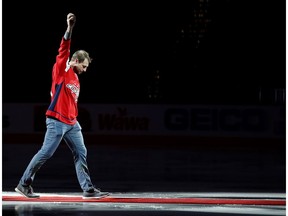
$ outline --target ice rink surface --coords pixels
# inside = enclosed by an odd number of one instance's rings
[[[163,192],[111,193],[110,198],[104,198],[105,200],[96,199],[95,202],[85,200],[81,200],[81,193],[40,193],[41,199],[27,199],[15,192],[2,192],[2,211],[3,215],[17,215],[21,216],[30,215],[36,216],[65,215],[77,216],[108,215],[118,215],[122,216],[127,215],[163,215],[167,216],[178,215],[205,215],[222,216],[233,215],[241,216],[264,215],[269,216],[286,215],[286,197],[285,193],[219,193],[191,193]],[[73,197],[78,197],[80,200],[68,200]],[[57,199],[53,201],[56,197],[60,197],[62,200]],[[182,202],[181,200],[185,201],[190,200],[190,202]],[[171,200],[176,202],[166,202]]]
[[[81,193],[74,170],[74,165],[69,151],[65,145],[61,145],[53,156],[37,174],[37,179],[33,185],[34,191],[42,196],[37,200],[28,199],[13,191],[27,164],[39,147],[39,144],[14,144],[10,143],[3,145],[3,177],[2,200],[2,213],[6,216],[50,216],[54,215],[89,216],[130,216],[135,215],[140,216],[144,215],[153,216],[159,215],[174,216],[190,215],[195,216],[269,216],[286,215],[285,170],[285,152],[280,148],[256,144],[254,146],[242,145],[213,146],[195,147],[195,144],[188,146],[159,146],[154,148],[143,145],[129,146],[89,145],[89,159],[90,169],[97,188],[111,193],[110,198],[92,201],[82,200]],[[19,152],[25,152],[25,154],[17,154],[17,160],[15,160],[15,148]]]

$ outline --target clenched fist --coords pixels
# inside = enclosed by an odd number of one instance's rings
[[[72,28],[73,28],[76,22],[76,17],[73,13],[69,13],[67,16],[67,25]]]

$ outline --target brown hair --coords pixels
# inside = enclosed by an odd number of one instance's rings
[[[71,60],[79,59],[78,60],[81,64],[86,58],[90,64],[92,60],[92,58],[90,58],[89,53],[84,50],[79,50],[75,52],[72,56]]]

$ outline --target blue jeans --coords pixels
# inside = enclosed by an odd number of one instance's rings
[[[46,126],[47,128],[43,144],[41,148],[34,156],[30,162],[21,178],[19,183],[25,186],[32,184],[36,173],[40,168],[54,153],[58,147],[62,139],[66,142],[72,153],[74,161],[77,176],[80,186],[83,191],[86,191],[94,187],[91,181],[86,159],[87,155],[87,150],[85,146],[80,124],[78,122],[74,125],[70,125],[66,124],[54,119],[50,118],[46,118]]]

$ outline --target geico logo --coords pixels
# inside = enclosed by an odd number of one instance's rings
[[[267,128],[267,123],[269,122],[269,118],[265,110],[252,108],[242,109],[233,108],[227,109],[194,108],[190,109],[176,108],[172,108],[166,110],[164,114],[164,124],[167,129],[172,130],[197,130],[201,131],[205,130],[216,131],[214,130],[233,131],[265,131]]]

